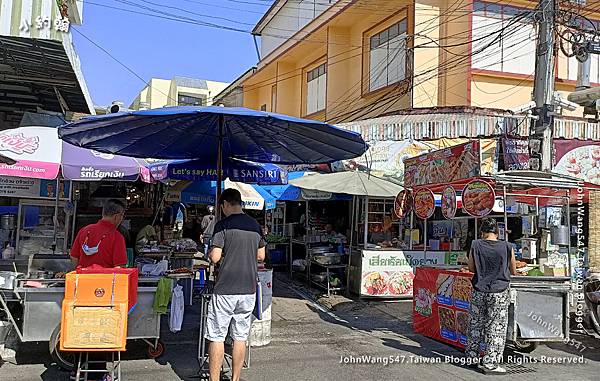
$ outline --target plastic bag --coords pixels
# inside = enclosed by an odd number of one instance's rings
[[[178,285],[173,289],[172,295],[170,315],[169,324],[170,330],[175,333],[180,331],[183,322],[184,312],[184,299],[183,290],[182,286]]]
[[[155,264],[144,264],[142,267],[141,271],[144,275],[155,276],[162,276],[168,269],[169,264],[167,260],[162,260]]]

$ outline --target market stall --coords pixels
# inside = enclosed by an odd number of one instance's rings
[[[374,240],[387,246],[391,246],[394,230],[398,230],[390,214],[393,209],[394,197],[403,187],[360,171],[350,171],[330,174],[308,176],[295,180],[291,180],[291,184],[308,190],[324,192],[333,192],[351,195],[352,199],[350,206],[350,226],[347,243],[347,248],[343,248],[348,257],[344,259],[343,267],[347,268],[345,284],[350,286],[350,290],[358,293],[356,285],[357,277],[362,279],[363,271],[367,279],[372,272],[369,268],[375,261],[372,249],[376,249],[376,245],[369,245],[368,241]],[[381,260],[382,266],[401,266],[400,259],[390,250],[383,255],[388,254],[390,258]],[[372,295],[377,295],[378,291],[365,287],[366,292],[372,291]],[[392,292],[400,292],[400,283],[398,288],[394,288]],[[394,278],[394,281],[403,282],[403,280]],[[379,257],[377,257],[377,265],[379,265]]]
[[[460,156],[451,155],[456,148],[438,151],[414,159],[415,166],[408,165],[405,180],[409,193],[399,196],[401,206],[411,206],[409,231],[413,232],[418,221],[417,230],[423,238],[416,245],[411,241],[412,247],[422,247],[426,259],[439,255],[440,240],[434,234],[436,221],[467,220],[468,237],[464,244],[453,235],[451,228],[446,240],[468,249],[471,239],[478,238],[478,219],[483,217],[494,218],[499,222],[499,239],[511,242],[515,250],[519,276],[511,279],[511,328],[508,335],[523,350],[533,350],[537,342],[550,341],[561,341],[568,339],[569,309],[572,269],[572,263],[576,261],[576,250],[571,247],[571,205],[577,202],[578,188],[583,203],[585,188],[577,179],[556,174],[530,171],[515,171],[484,175],[480,173],[475,155],[468,155],[471,167],[461,169],[462,173],[449,178],[445,174],[454,174],[453,169],[464,167],[464,147]],[[470,274],[457,271],[462,267],[452,267],[466,259],[461,254],[447,258],[443,265],[417,267],[414,282],[414,331],[458,345],[464,345],[470,296]],[[436,211],[436,194],[441,196],[440,211]],[[469,151],[477,152],[477,142],[470,142]],[[404,216],[409,208],[400,208]],[[550,323],[554,328],[547,328]]]
[[[3,211],[5,223],[1,233],[5,248],[7,240],[15,250],[17,257],[35,254],[66,254],[71,240],[76,232],[77,204],[81,194],[81,187],[73,185],[110,179],[124,181],[135,181],[146,173],[140,163],[134,159],[110,154],[104,154],[70,145],[60,140],[56,128],[30,126],[0,132],[0,142],[7,157],[15,161],[12,165],[0,164],[0,194],[6,206]]]

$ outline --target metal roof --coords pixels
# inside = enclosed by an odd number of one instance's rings
[[[195,88],[199,89],[208,90],[208,86],[206,81],[207,80],[184,77],[177,76],[172,79],[174,80],[176,85],[182,87]]]
[[[256,67],[252,67],[246,71],[231,83],[229,85],[213,98],[213,104],[218,104],[222,99],[228,95],[237,88],[242,87],[244,81],[256,72],[257,68]]]
[[[6,122],[18,124],[24,112],[29,111],[35,112],[39,109],[60,112],[68,111],[86,113],[94,113],[90,109],[86,98],[87,90],[80,82],[63,42],[58,41],[16,37],[0,36],[0,113],[6,113]]]

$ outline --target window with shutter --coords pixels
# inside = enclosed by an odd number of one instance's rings
[[[536,30],[531,15],[526,13],[532,10],[493,3],[475,2],[472,26],[472,67],[476,69],[497,71],[517,74],[532,75],[535,70]],[[513,19],[518,16],[523,18],[518,22]]]
[[[370,37],[369,42],[369,91],[373,91],[401,81],[406,78],[407,36],[407,27],[406,20],[403,20]]]
[[[324,110],[326,105],[326,93],[327,71],[326,62],[307,72],[307,83],[306,114],[309,115]]]

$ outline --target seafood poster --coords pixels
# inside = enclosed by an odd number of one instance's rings
[[[415,332],[462,348],[466,345],[469,320],[468,315],[472,290],[471,281],[472,273],[467,273],[422,267],[417,269],[415,278],[413,282],[414,291],[413,308],[413,328]]]
[[[555,161],[556,161],[554,171],[563,174],[579,178],[588,182],[600,185],[600,145],[598,142],[577,140],[564,140],[554,139]]]
[[[447,183],[480,175],[481,170],[480,157],[480,144],[479,140],[474,140],[467,143],[439,150],[408,159],[404,161],[405,170],[404,173],[404,186],[408,187],[412,187],[429,184]]]

